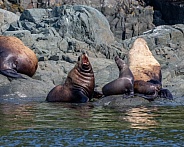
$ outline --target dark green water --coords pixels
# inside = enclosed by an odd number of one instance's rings
[[[184,106],[172,106],[166,107],[156,106],[148,107],[124,108],[115,108],[93,107],[90,103],[81,105],[71,104],[47,103],[43,101],[15,102],[0,102],[0,146],[43,146],[168,146],[174,147],[180,146],[184,146]]]

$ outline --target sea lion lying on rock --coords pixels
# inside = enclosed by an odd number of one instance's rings
[[[159,96],[158,95],[158,94],[161,89],[161,85],[159,84],[154,84],[148,81],[146,82],[142,80],[137,80],[135,81],[134,82],[134,92],[139,94],[137,95],[140,96],[141,96],[147,99],[153,99]]]
[[[151,100],[157,97],[161,97],[171,99],[173,99],[173,97],[171,93],[168,89],[163,89],[162,86],[162,80],[161,67],[159,63],[154,57],[148,47],[146,41],[142,38],[137,38],[134,42],[132,47],[130,50],[128,55],[129,67],[132,72],[134,76],[134,90],[135,94],[137,94]]]
[[[87,54],[83,53],[82,55],[78,57],[78,61],[73,69],[69,72],[65,82],[63,85],[59,85],[55,87],[51,90],[47,96],[46,101],[51,102],[64,102],[83,103],[88,102],[92,97],[94,93],[95,81],[93,70],[88,58]]]
[[[37,69],[38,65],[38,60],[35,54],[32,50],[25,46],[21,40],[15,37],[11,36],[0,36],[0,73],[6,76],[16,78],[23,78],[20,73],[27,75],[31,77],[34,75]]]
[[[119,77],[113,81],[109,83],[104,86],[103,85],[102,91],[105,96],[114,95],[123,94],[127,96],[125,97],[133,96],[134,94],[134,79],[133,75],[128,66],[124,61],[117,56],[115,57],[115,61],[119,69]]]

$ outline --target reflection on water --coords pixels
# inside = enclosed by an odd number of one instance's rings
[[[32,110],[33,110],[33,106],[29,105],[17,105],[11,104],[7,104],[5,105],[0,105],[0,116],[1,120],[0,124],[4,129],[6,128],[11,130],[12,129],[24,129],[28,127],[31,127],[30,121],[32,121],[33,120],[35,115],[34,114]]]
[[[21,146],[26,146],[30,144],[34,145],[48,145],[46,144],[69,146],[67,145],[82,146],[92,145],[101,146],[114,145],[115,142],[118,145],[146,145],[144,144],[153,145],[167,145],[168,143],[172,145],[181,145],[184,140],[184,107],[148,107],[116,108],[94,107],[91,103],[85,104],[72,104],[37,102],[31,102],[27,103],[0,103],[0,127],[1,125],[0,134],[0,144],[14,146],[18,145]]]
[[[146,107],[142,107],[138,108],[132,108],[127,110],[125,114],[127,115],[123,116],[123,119],[129,122],[130,123],[130,127],[133,128],[144,129],[153,128],[157,126],[158,124],[156,120],[155,121],[155,117],[159,116],[157,115],[159,114],[155,114],[151,113],[154,112],[158,110],[156,107],[147,108]]]
[[[116,109],[111,109],[99,107],[94,108],[92,105],[82,104],[59,104],[41,103],[39,104],[24,104],[16,105],[12,104],[0,105],[1,115],[2,117],[1,126],[8,129],[14,129],[37,128],[51,128],[55,127],[70,128],[86,128],[93,129],[98,128],[105,129],[117,127],[118,128],[126,127],[133,128],[146,129],[158,126],[155,118],[158,114],[152,114],[153,111],[157,111],[157,108],[148,108],[144,107],[136,108],[132,108],[120,110]]]

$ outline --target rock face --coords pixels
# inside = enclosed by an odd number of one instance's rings
[[[131,0],[77,0],[45,0],[24,0],[14,1],[10,0],[11,3],[6,3],[5,1],[2,7],[8,6],[7,9],[14,12],[21,11],[22,13],[24,9],[39,8],[52,8],[55,6],[60,6],[68,4],[69,5],[83,5],[90,6],[97,9],[98,10],[106,17],[110,25],[110,27],[114,35],[117,40],[122,40],[135,36],[142,34],[143,32],[153,28],[154,26],[152,22],[153,22],[153,7],[147,6],[146,6],[144,1]]]
[[[56,7],[53,9],[33,9],[25,10],[20,17],[20,20],[11,24],[11,25],[7,31],[3,32],[4,35],[13,35],[18,37],[26,41],[26,45],[34,49],[36,53],[45,52],[49,54],[42,54],[42,57],[38,53],[39,58],[51,58],[57,60],[63,58],[60,52],[67,53],[78,51],[78,52],[84,49],[94,54],[94,56],[99,56],[103,55],[107,58],[113,58],[116,54],[120,54],[123,49],[121,45],[117,44],[114,40],[113,32],[112,34],[109,24],[104,15],[97,10],[91,7],[78,5],[73,6],[69,5],[65,5],[60,7]],[[99,51],[101,54],[97,55]]]
[[[3,32],[8,29],[11,23],[17,21],[19,18],[19,16],[11,12],[6,10],[0,9],[0,35],[2,31]]]
[[[134,76],[134,79],[135,81],[138,80],[148,81],[152,79],[160,79],[160,75],[161,67],[157,60],[154,57],[149,49],[149,48],[146,42],[143,38],[137,38],[134,42],[131,49],[129,51],[128,57],[129,67],[132,72]]]
[[[170,25],[177,24],[183,24],[184,22],[184,1],[182,0],[150,0],[149,2],[150,6],[151,4],[157,12],[160,11],[161,17],[165,22],[165,23]]]

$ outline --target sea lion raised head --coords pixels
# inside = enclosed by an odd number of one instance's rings
[[[134,94],[134,86],[133,88],[134,83],[134,79],[133,75],[131,71],[125,62],[117,56],[115,57],[115,61],[118,67],[119,71],[119,77],[113,81],[103,86],[102,91],[105,96],[114,95],[122,94],[128,96],[133,96]]]
[[[87,54],[83,53],[78,58],[78,60],[76,64],[73,69],[69,72],[65,82],[63,85],[59,85],[55,87],[51,90],[47,96],[46,100],[49,102],[67,102],[84,103],[88,101],[92,98],[94,90],[95,82],[93,70],[88,58]]]

